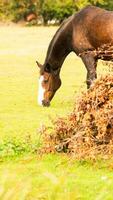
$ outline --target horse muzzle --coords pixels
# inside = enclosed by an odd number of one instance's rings
[[[50,105],[50,101],[44,100],[43,99],[42,104],[44,107],[49,107]]]

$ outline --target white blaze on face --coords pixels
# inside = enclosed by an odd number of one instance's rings
[[[44,94],[45,90],[42,86],[42,83],[44,79],[45,78],[41,75],[39,79],[39,85],[38,98],[38,104],[41,105],[42,105],[42,101],[44,100]]]

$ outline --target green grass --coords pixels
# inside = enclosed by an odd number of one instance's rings
[[[64,198],[67,200],[81,199],[88,200],[111,200],[113,196],[112,186],[113,184],[113,169],[106,166],[112,166],[112,160],[107,164],[105,165],[104,161],[93,163],[75,162],[63,155],[47,155],[43,158],[39,158],[38,155],[27,154],[31,150],[35,150],[34,145],[38,146],[39,130],[43,124],[47,125],[51,124],[50,118],[56,118],[56,116],[64,116],[73,110],[73,105],[76,100],[76,95],[86,88],[85,82],[86,76],[86,70],[81,60],[72,53],[67,58],[63,65],[61,73],[62,85],[56,94],[49,108],[44,108],[37,105],[38,81],[39,73],[35,61],[37,60],[43,64],[48,45],[57,28],[58,27],[17,27],[13,26],[5,27],[6,26],[0,28],[0,35],[1,39],[0,50],[0,150],[2,153],[0,160],[0,200],[47,200],[61,200]],[[106,68],[99,62],[98,74],[102,74],[106,72]],[[25,148],[26,155],[18,156],[20,151],[24,151]],[[5,155],[13,155],[13,159],[10,157],[4,158]],[[26,140],[30,136],[30,141]],[[29,149],[28,142],[31,144]]]
[[[80,60],[73,54],[68,57],[64,64],[62,68],[61,76],[62,80],[62,86],[57,93],[53,100],[50,108],[43,108],[37,105],[38,79],[39,76],[38,69],[35,63],[37,59],[43,64],[46,53],[48,45],[56,29],[55,27],[51,28],[29,28],[7,27],[1,27],[1,43],[2,41],[0,52],[0,105],[0,127],[1,137],[12,136],[22,137],[26,134],[30,134],[34,136],[38,127],[42,124],[49,124],[49,116],[54,117],[57,115],[64,115],[72,110],[74,99],[75,93],[79,91],[80,88],[84,86],[85,76],[85,69],[82,65]]]
[[[35,157],[37,156],[32,157],[28,156],[13,160],[13,161],[9,160],[5,161],[5,168],[3,163],[1,163],[0,168],[0,199],[17,200],[36,200],[40,199],[49,200],[61,200],[65,198],[67,200],[88,200],[86,199],[93,200],[112,200],[113,194],[112,183],[113,185],[113,176],[112,169],[108,163],[104,164],[100,162],[93,163],[89,162],[82,162],[78,161],[76,162],[62,155],[48,155],[41,158]],[[107,170],[107,166],[109,167]]]
[[[64,115],[72,110],[75,99],[76,93],[78,93],[86,87],[85,83],[86,75],[86,70],[81,60],[77,57],[73,53],[68,56],[63,65],[61,73],[62,85],[56,94],[53,100],[50,108],[43,108],[37,105],[38,81],[39,73],[35,61],[38,60],[43,64],[46,53],[48,45],[51,39],[57,28],[55,27],[50,27],[46,28],[40,27],[29,28],[21,27],[0,27],[1,46],[0,51],[0,134],[1,138],[8,136],[12,136],[23,137],[27,134],[35,135],[38,127],[42,124],[48,124],[50,116],[54,118],[58,115]]]

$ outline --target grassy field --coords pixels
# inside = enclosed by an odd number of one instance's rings
[[[102,162],[91,163],[85,162],[74,162],[73,160],[69,160],[67,157],[59,155],[49,155],[42,158],[42,159],[35,156],[26,156],[18,159],[7,161],[1,163],[0,168],[0,199],[7,200],[63,200],[61,199],[70,200],[112,200],[113,194],[113,165],[107,164],[107,165]]]
[[[31,141],[30,145],[35,144],[39,137],[38,133],[43,124],[46,125],[51,125],[51,118],[55,118],[57,116],[64,116],[72,111],[74,102],[76,101],[76,95],[80,93],[81,91],[86,89],[85,81],[86,77],[86,70],[80,59],[73,54],[70,54],[64,63],[61,72],[62,86],[57,93],[52,102],[50,108],[44,108],[37,105],[38,81],[39,73],[35,61],[37,60],[43,64],[48,45],[57,28],[58,27],[19,27],[13,26],[5,27],[0,27],[1,48],[0,49],[0,150],[1,154],[0,161],[0,199],[7,200],[61,200],[64,198],[67,200],[81,199],[88,200],[111,200],[113,196],[113,192],[112,188],[113,182],[113,171],[112,160],[105,164],[104,161],[94,163],[86,162],[75,162],[63,155],[47,155],[43,158],[39,158],[38,155],[27,154],[20,157],[16,155],[13,150],[14,156],[12,160],[10,157],[4,158],[3,155],[10,155],[10,150],[20,148],[19,144],[22,142],[26,147],[26,138],[30,137]],[[106,69],[99,62],[98,70],[98,74],[102,74],[106,72]],[[10,141],[12,141],[17,141],[14,143]]]
[[[61,88],[58,92],[54,99],[50,108],[42,108],[37,105],[38,79],[39,75],[38,73],[38,69],[35,63],[37,59],[43,64],[46,53],[48,45],[56,29],[55,27],[49,28],[29,28],[7,27],[1,27],[0,34],[2,45],[1,43],[0,56],[0,104],[1,102],[0,111],[0,127],[1,137],[12,136],[23,136],[28,133],[32,135],[36,133],[36,129],[43,123],[48,123],[49,116],[53,117],[57,115],[63,115],[70,111],[72,107],[74,100],[75,93],[79,91],[80,88],[84,86],[85,76],[85,69],[82,65],[80,60],[73,54],[69,56],[69,57],[64,64],[61,75],[63,84]]]

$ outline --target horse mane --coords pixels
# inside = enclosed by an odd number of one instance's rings
[[[63,21],[58,29],[54,35],[51,41],[50,42],[47,52],[46,61],[50,52],[51,52],[55,42],[60,34],[62,30],[64,30],[68,24],[69,24],[72,19],[73,15]]]

